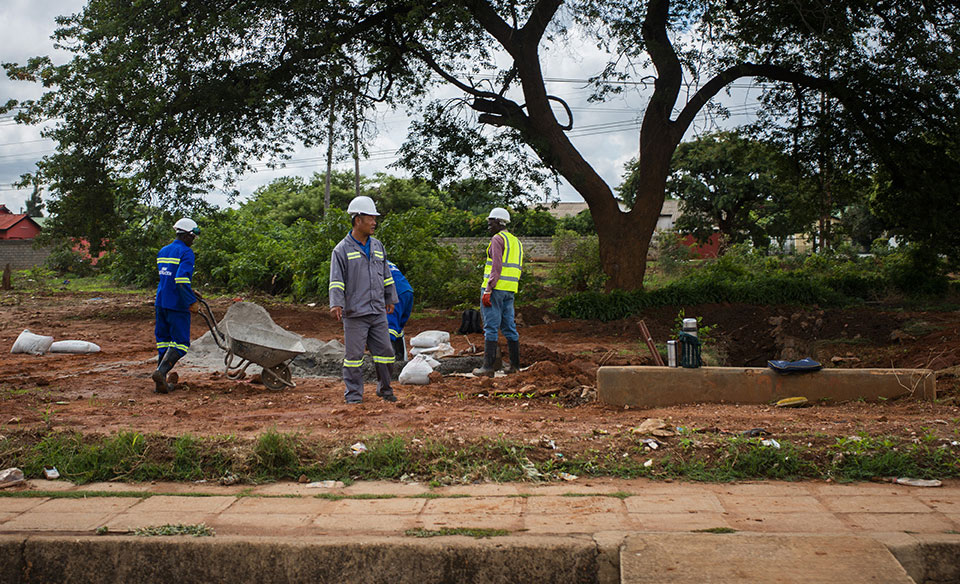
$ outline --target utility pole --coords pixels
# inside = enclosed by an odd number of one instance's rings
[[[324,210],[324,216],[328,213],[330,205],[331,189],[331,182],[334,136],[335,109],[332,103],[330,105],[328,123],[328,140],[327,163],[325,181]]]
[[[360,196],[360,174],[359,151],[358,126],[357,109],[357,98],[355,93],[353,97],[353,152],[355,172],[355,196]]]

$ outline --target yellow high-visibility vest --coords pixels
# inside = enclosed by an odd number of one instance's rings
[[[509,291],[516,293],[521,275],[523,258],[523,245],[517,237],[506,231],[502,230],[496,234],[502,237],[504,241],[504,250],[502,258],[502,266],[500,276],[493,289]],[[491,241],[487,248],[487,260],[485,265],[482,288],[486,290],[492,268],[492,260],[490,256]]]

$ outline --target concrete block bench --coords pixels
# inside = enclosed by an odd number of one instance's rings
[[[828,400],[833,403],[861,399],[871,402],[907,396],[919,399],[932,400],[936,398],[936,376],[934,371],[927,369],[825,369],[815,372],[784,375],[767,368],[747,367],[705,367],[690,369],[685,368],[630,366],[600,367],[597,374],[598,399],[603,403],[617,406],[654,407],[699,403],[765,404],[785,398],[802,396],[813,402]]]

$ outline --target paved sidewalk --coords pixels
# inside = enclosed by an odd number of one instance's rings
[[[363,482],[340,488],[315,488],[291,482],[253,487],[168,483],[134,484],[98,483],[79,487],[62,481],[30,481],[0,496],[0,573],[18,582],[221,582],[227,573],[235,584],[314,581],[431,583],[584,582],[609,584],[731,582],[893,582],[960,582],[960,481],[947,481],[941,488],[918,488],[889,484],[855,484],[759,482],[712,484],[603,479],[556,484],[480,484],[432,489],[418,484]],[[136,528],[204,524],[215,531],[216,537],[135,537]],[[507,535],[480,539],[458,536],[419,538],[411,535],[456,528],[507,530]]]
[[[734,530],[740,533],[846,534],[867,535],[906,534],[960,534],[960,481],[946,481],[941,488],[920,488],[881,483],[835,484],[820,482],[752,482],[732,484],[668,483],[645,480],[584,480],[561,484],[481,484],[431,489],[423,485],[380,482],[359,482],[343,488],[313,488],[290,482],[251,487],[172,483],[130,484],[100,483],[77,486],[61,481],[31,480],[16,490],[90,492],[89,498],[0,497],[0,534],[92,532],[102,526],[114,533],[166,524],[205,524],[221,535],[295,536],[312,535],[403,535],[408,529],[475,528],[506,529],[514,535],[569,535],[605,532],[690,532],[700,530]],[[105,492],[124,496],[95,496]]]

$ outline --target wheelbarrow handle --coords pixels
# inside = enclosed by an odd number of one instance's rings
[[[202,317],[210,329],[212,335],[217,345],[223,350],[227,350],[226,343],[226,336],[221,332],[219,330],[216,324],[216,320],[207,302],[201,298],[197,299],[203,309],[198,310],[198,314]]]

